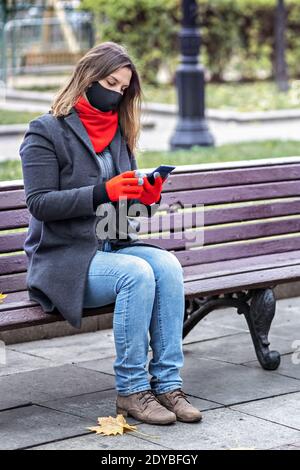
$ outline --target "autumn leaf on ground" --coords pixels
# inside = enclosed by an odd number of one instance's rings
[[[95,434],[114,435],[121,434],[122,436],[125,432],[132,431],[136,431],[136,426],[130,425],[127,423],[123,415],[118,414],[116,418],[112,417],[113,416],[98,418],[99,425],[88,429],[89,430],[97,433]]]
[[[0,293],[0,304],[3,300],[3,299],[7,297],[7,294],[4,294]]]

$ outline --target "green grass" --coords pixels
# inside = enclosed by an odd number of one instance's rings
[[[174,152],[159,152],[153,151],[149,152],[137,153],[138,166],[141,168],[151,168],[163,164],[186,165],[192,164],[230,161],[249,160],[263,158],[274,158],[279,157],[300,155],[300,141],[289,141],[269,140],[271,141],[253,142],[249,142],[223,145],[218,147],[195,147],[188,151],[184,150],[177,150]]]
[[[41,112],[30,112],[18,111],[6,110],[0,109],[0,125],[17,124],[25,124],[29,122],[29,121],[42,114]]]
[[[234,144],[223,145],[218,147],[195,147],[190,150],[178,150],[174,152],[159,152],[157,151],[137,152],[136,156],[139,168],[151,168],[163,164],[186,165],[190,164],[247,160],[263,158],[270,158],[300,155],[300,142],[294,141],[281,141],[271,140],[273,141],[253,142],[249,142]],[[8,161],[0,162],[0,181],[7,180],[22,179],[21,159],[14,161]]]
[[[286,93],[279,93],[274,82],[259,82],[240,84],[233,83],[221,84],[207,84],[206,89],[206,104],[207,108],[246,112],[284,109],[289,108],[300,108],[300,80],[294,80],[290,82],[290,90]],[[177,102],[175,87],[161,85],[158,87],[144,85],[143,90],[146,101],[173,104]]]
[[[19,179],[23,179],[21,164],[21,160],[6,160],[8,161],[4,161],[0,162],[0,181],[7,181]]]
[[[286,93],[279,93],[275,83],[271,81],[259,81],[251,83],[223,83],[219,84],[209,83],[206,86],[206,106],[209,108],[227,110],[234,110],[243,112],[252,111],[260,111],[291,108],[294,109],[300,107],[300,80],[290,80],[290,90]],[[146,101],[173,104],[177,103],[176,91],[175,87],[170,85],[160,85],[157,87],[143,83],[143,91]],[[50,92],[55,92],[59,89],[52,86],[50,87],[34,87],[29,89],[33,91]]]

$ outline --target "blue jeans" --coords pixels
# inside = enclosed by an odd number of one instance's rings
[[[105,240],[102,251],[98,249],[90,264],[87,279],[84,298],[84,308],[92,308],[109,304],[115,302],[113,321],[113,328],[116,353],[116,359],[114,363],[114,369],[116,377],[116,389],[120,395],[129,395],[137,392],[151,389],[157,394],[181,388],[182,382],[179,371],[183,364],[182,335],[185,299],[184,294],[183,269],[176,257],[170,252],[149,246],[131,246],[123,247],[113,251],[109,240]],[[149,371],[151,379],[149,384],[147,367],[149,344],[152,350],[152,357],[149,363]]]

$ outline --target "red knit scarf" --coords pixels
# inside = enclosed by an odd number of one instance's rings
[[[104,112],[95,108],[82,96],[81,96],[75,104],[74,106],[89,136],[95,151],[96,152],[101,152],[112,140],[117,130],[118,124],[118,111],[110,111]]]

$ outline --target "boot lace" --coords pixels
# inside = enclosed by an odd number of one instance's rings
[[[158,399],[155,396],[152,391],[148,390],[140,392],[139,392],[138,396],[139,402],[140,400],[143,405],[148,405],[149,403],[154,401],[155,402],[159,403]]]
[[[169,398],[172,400],[174,400],[175,405],[181,397],[182,398],[188,402],[189,404],[190,402],[187,397],[185,393],[181,389],[177,389],[170,392],[168,392]]]

